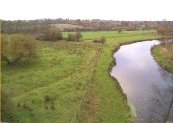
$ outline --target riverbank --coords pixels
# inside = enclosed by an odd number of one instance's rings
[[[167,89],[162,88],[163,84],[166,86],[168,85],[170,88],[172,90],[172,87],[170,83],[172,83],[172,75],[165,80],[161,74],[160,73],[161,68],[158,66],[154,60],[151,55],[150,48],[154,45],[158,44],[160,43],[156,40],[154,41],[148,41],[122,46],[118,52],[114,54],[114,57],[117,61],[117,66],[113,67],[111,75],[114,76],[118,80],[120,84],[123,89],[123,92],[128,95],[127,96],[130,101],[132,101],[135,106],[138,115],[137,116],[137,120],[142,123],[147,121],[149,122],[151,121],[151,117],[153,117],[153,122],[157,123],[159,120],[163,121],[165,117],[163,116],[167,114],[168,107],[164,109],[161,104],[166,104],[166,100],[170,101],[169,102],[168,105],[170,104],[172,96],[172,91],[171,92],[168,87]],[[158,95],[158,91],[159,92],[164,95],[163,98],[166,94],[168,96],[163,99],[162,100],[162,96]],[[165,71],[164,75],[166,76],[171,74]],[[157,114],[160,118],[158,119],[153,115]],[[143,88],[139,90],[138,89],[140,84]],[[154,90],[152,85],[156,85],[154,87],[159,89]],[[146,91],[146,93],[145,94],[142,92]],[[151,107],[156,107],[155,106],[159,108],[153,108]],[[136,59],[140,59],[140,63],[138,60]],[[148,106],[149,102],[151,104]],[[146,74],[146,73],[150,73],[151,74]],[[151,108],[152,112],[150,110]]]
[[[153,56],[157,63],[164,69],[170,72],[173,72],[173,56],[171,52],[166,48],[166,45],[165,47],[160,45],[156,45],[158,46],[154,46],[151,50]],[[173,44],[170,44],[172,45],[168,47],[171,47],[173,50]]]
[[[162,45],[163,44],[152,47],[151,52],[156,62],[164,69],[169,72],[173,73],[173,54],[171,53],[170,52],[167,48],[162,46]],[[166,117],[165,122],[167,121],[168,122],[173,121],[173,117],[170,115],[173,114],[173,100],[172,98],[172,103],[170,104],[170,108],[168,113],[167,115],[167,119]],[[172,48],[173,50],[173,44],[171,44],[170,43],[169,48]]]
[[[151,40],[155,39],[156,40],[161,38],[157,37],[154,37],[156,38],[141,39],[137,40],[133,40],[129,41],[121,42],[118,44],[116,46],[112,51],[112,61],[109,67],[108,72],[109,74],[112,70],[112,68],[116,66],[116,60],[113,56],[120,48],[121,46],[135,43],[140,42],[146,41],[147,40]],[[134,122],[136,118],[137,112],[136,114],[136,110],[133,104],[127,99],[127,96],[124,92],[123,94],[123,90],[121,86],[120,87],[120,82],[118,82],[118,81],[115,77],[111,76],[111,73],[110,76],[111,77],[113,81],[115,81],[118,87],[122,93],[122,94],[124,97],[125,101],[128,106],[128,109],[130,113],[129,115],[130,119],[129,117],[129,122]]]
[[[102,116],[107,117],[105,123],[110,122],[110,123],[119,122],[123,122],[118,119],[121,119],[126,116],[126,119],[124,119],[124,123],[128,122],[132,122],[134,121],[134,117],[135,115],[133,107],[129,107],[131,106],[128,104],[126,95],[124,94],[120,85],[118,81],[114,77],[110,76],[110,71],[111,73],[112,68],[116,63],[115,58],[114,60],[113,55],[122,45],[134,43],[149,40],[157,39],[160,38],[156,35],[152,36],[152,35],[140,35],[133,37],[133,36],[128,38],[128,39],[123,40],[123,38],[115,39],[114,38],[114,42],[110,40],[104,47],[105,47],[102,53],[103,56],[102,57],[99,62],[103,63],[98,65],[101,66],[103,66],[103,68],[100,68],[99,71],[100,77],[98,75],[99,80],[97,80],[98,84],[98,87],[101,86],[101,90],[99,90],[99,92],[104,98],[100,100],[104,102],[103,103],[100,111],[101,111]],[[119,96],[114,94],[118,92]],[[123,115],[122,116],[120,115],[120,111]],[[107,71],[108,69],[108,72],[106,74],[105,72]],[[122,107],[124,105],[126,107],[122,108]],[[109,76],[109,77],[105,75],[108,74]],[[124,103],[123,105],[122,105],[122,101]],[[102,90],[104,87],[104,91]],[[122,96],[123,96],[123,100],[122,100]],[[111,101],[108,100],[112,99],[111,100]],[[118,107],[117,107],[118,105],[120,106]],[[121,105],[121,108],[118,108],[120,107]],[[118,113],[117,111],[118,109]]]

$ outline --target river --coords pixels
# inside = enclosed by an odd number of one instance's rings
[[[140,42],[122,46],[120,48],[114,55],[114,57],[116,60],[116,64],[117,65],[112,68],[111,75],[117,79],[123,91],[127,96],[128,102],[130,102],[135,107],[136,115],[137,113],[135,120],[136,123],[163,123],[168,119],[166,118],[171,117],[173,120],[173,114],[170,114],[170,110],[171,102],[173,98],[173,74],[166,71],[161,68],[155,61],[151,54],[151,47],[155,45],[158,45],[160,42],[156,40],[152,40],[154,41],[148,41]],[[171,123],[173,122],[172,120]]]

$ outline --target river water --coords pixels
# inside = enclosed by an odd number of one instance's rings
[[[151,47],[155,45],[158,45],[160,42],[156,40],[152,40],[154,41],[147,41],[121,46],[119,50],[114,54],[114,58],[116,59],[116,64],[117,65],[112,68],[111,75],[116,78],[119,82],[121,87],[122,87],[123,91],[127,96],[129,102],[132,103],[135,108],[137,116],[135,122],[138,123],[164,123],[167,119],[169,115],[170,119],[169,120],[173,119],[173,114],[170,114],[169,109],[170,111],[171,102],[173,98],[173,74],[168,72],[164,70],[156,63],[151,54]],[[173,123],[173,121],[170,122]]]

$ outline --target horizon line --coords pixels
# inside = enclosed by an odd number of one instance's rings
[[[87,19],[81,18],[64,18],[58,17],[60,18],[42,18],[28,19],[4,19],[0,18],[0,20],[5,21],[20,21],[18,20],[23,21],[27,21],[40,20],[44,20],[48,19],[53,20],[59,19],[66,20],[90,20],[90,21],[94,20],[109,21],[173,21],[173,20],[169,20],[165,19],[159,20],[160,19],[156,20],[142,20],[138,19],[140,20],[136,19],[128,19],[130,20],[126,19],[106,19],[96,18],[92,18],[88,19],[87,17]]]

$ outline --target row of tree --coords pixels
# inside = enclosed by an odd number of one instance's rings
[[[48,26],[52,25],[53,24],[69,24],[81,26],[81,28],[76,27],[74,28],[64,28],[64,31],[88,31],[107,30],[117,30],[118,28],[122,28],[125,30],[133,30],[144,29],[148,29],[155,28],[163,22],[159,21],[121,21],[105,20],[101,20],[97,19],[93,20],[79,20],[81,19],[74,20],[68,19],[64,19],[58,18],[60,19],[45,19],[29,20],[25,20],[9,21],[1,20],[1,32],[4,33],[16,33],[21,32],[32,33],[36,33],[48,28]],[[173,22],[169,21],[168,23],[173,23]]]
[[[49,28],[50,28],[50,24],[37,21],[1,21],[1,33],[9,33],[7,34],[16,33],[36,33],[41,32]]]
[[[44,31],[38,35],[36,39],[46,41],[53,41],[53,42],[64,39],[68,41],[74,41],[72,42],[78,41],[76,42],[81,41],[82,41],[82,34],[80,32],[72,33],[68,33],[67,37],[65,38],[63,37],[63,33],[58,29],[54,27],[50,28]]]

